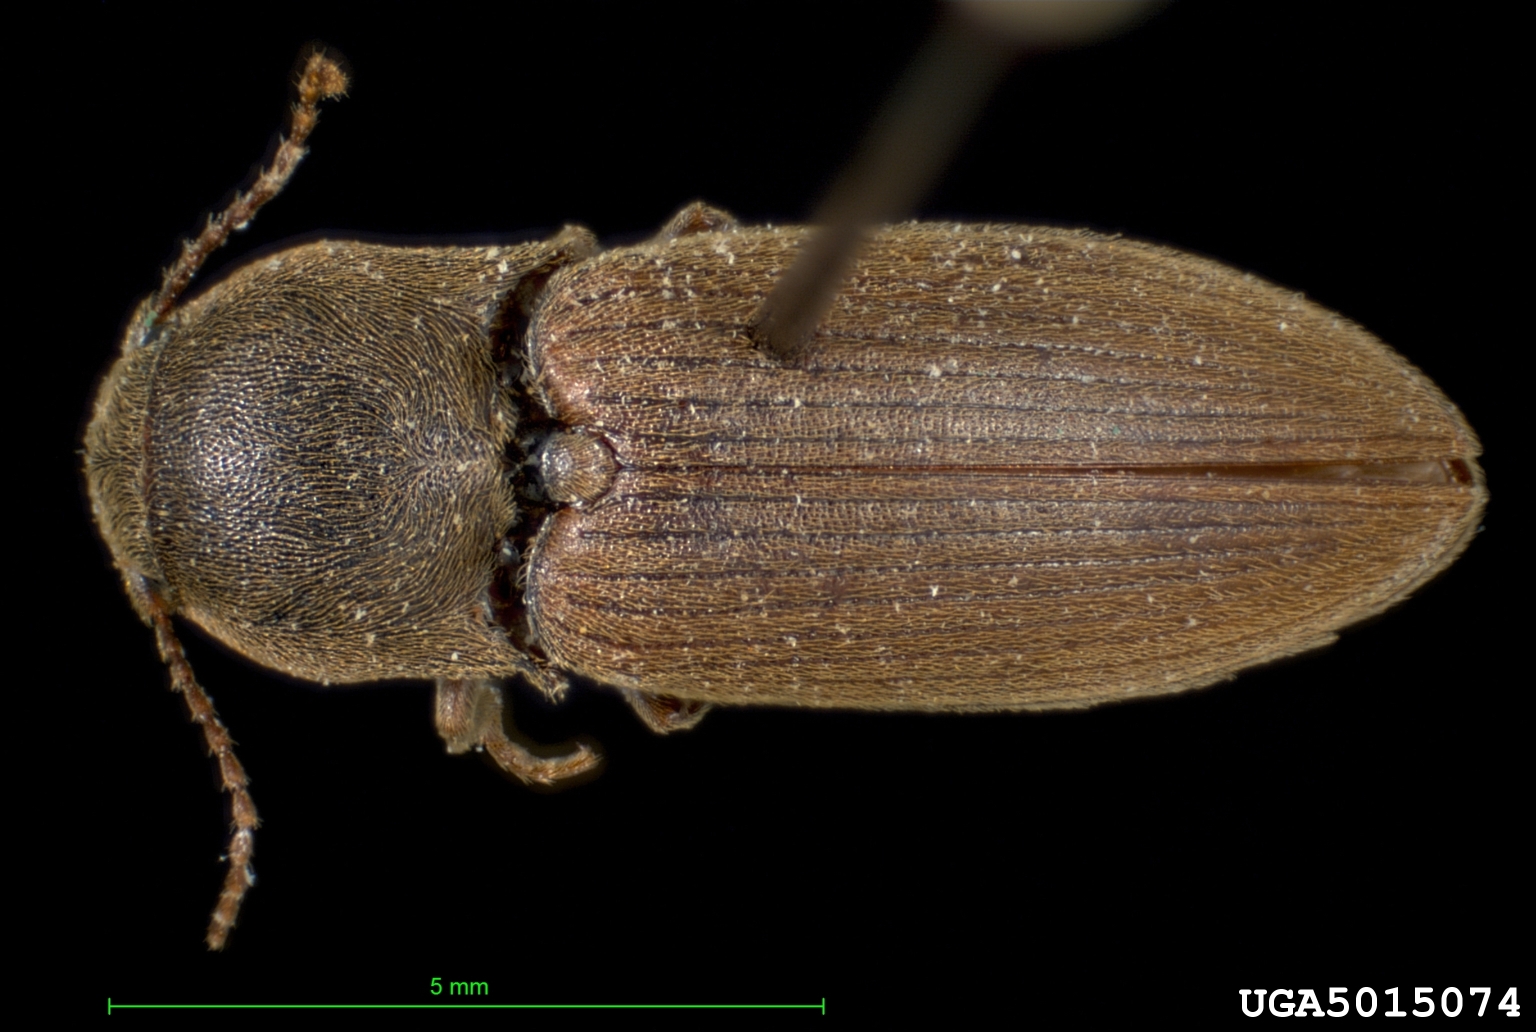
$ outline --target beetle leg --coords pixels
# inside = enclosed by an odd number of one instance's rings
[[[555,253],[555,259],[546,266],[533,270],[534,275],[544,272],[551,272],[560,265],[586,259],[596,254],[599,249],[597,237],[589,228],[578,224],[566,224],[548,241]]]
[[[501,768],[526,783],[549,785],[594,770],[601,761],[601,756],[585,744],[578,743],[573,751],[556,757],[541,757],[508,737],[503,727],[503,704],[500,690],[492,682],[440,679],[436,682],[435,721],[438,732],[445,741],[448,753],[458,755],[473,749],[483,749],[493,757]]]
[[[664,734],[691,729],[697,725],[711,708],[711,704],[692,700],[684,700],[672,696],[647,693],[635,689],[619,688],[620,692],[642,722],[655,733]]]
[[[539,691],[552,703],[561,703],[570,687],[568,679],[557,671],[551,668],[538,666],[530,661],[520,659],[512,669],[523,676],[533,687]]]
[[[738,220],[730,213],[700,201],[694,201],[684,206],[651,238],[650,243],[657,244],[682,237],[708,232],[729,231],[738,228]]]
[[[172,689],[183,696],[193,722],[201,727],[209,752],[218,762],[222,788],[230,795],[233,831],[226,855],[228,866],[220,896],[211,915],[205,942],[212,951],[222,949],[237,917],[246,891],[254,884],[255,876],[250,862],[254,851],[254,831],[259,822],[246,773],[234,752],[234,742],[216,712],[212,700],[197,682],[172,624],[171,606],[137,573],[125,578],[136,606],[146,616],[154,632],[161,657],[170,671]]]

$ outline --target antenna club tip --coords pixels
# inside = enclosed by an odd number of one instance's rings
[[[310,55],[300,76],[299,91],[301,103],[307,106],[324,100],[346,95],[350,83],[349,78],[339,62],[322,50],[317,50]]]

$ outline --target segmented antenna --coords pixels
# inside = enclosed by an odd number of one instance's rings
[[[193,722],[201,728],[210,753],[218,764],[221,786],[231,797],[232,833],[226,856],[228,866],[220,895],[210,918],[205,940],[210,950],[222,950],[238,915],[243,898],[256,879],[251,863],[254,850],[254,832],[259,822],[247,775],[234,752],[234,744],[226,726],[222,723],[209,696],[196,679],[172,624],[170,608],[139,575],[131,585],[148,615],[162,660],[170,671],[172,689],[183,697]]]
[[[306,141],[317,124],[320,102],[344,95],[350,81],[338,62],[318,48],[309,56],[296,84],[298,98],[292,106],[288,132],[282,136],[270,163],[262,169],[249,190],[239,191],[223,210],[209,215],[200,234],[183,241],[179,257],[164,271],[159,288],[139,305],[126,347],[128,351],[138,346],[150,329],[174,307],[176,301],[209,256],[227,241],[230,234],[246,225],[264,205],[282,191],[307,152]]]

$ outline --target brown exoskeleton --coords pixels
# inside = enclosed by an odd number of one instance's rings
[[[622,687],[658,729],[689,723],[709,701],[893,708],[1005,709],[1078,703],[1209,683],[1249,664],[1320,643],[1336,628],[1390,604],[1451,560],[1475,525],[1482,497],[1474,437],[1435,389],[1368,335],[1289,295],[1177,252],[1086,235],[1012,228],[902,228],[876,241],[824,329],[828,341],[799,366],[756,353],[748,330],[764,290],[800,244],[799,230],[742,230],[710,208],[690,207],[650,244],[598,257],[580,230],[519,248],[400,249],[320,242],[254,263],[178,308],[176,274],[135,323],[88,444],[101,528],[216,752],[237,804],[231,874],[209,941],[222,942],[244,889],[254,815],[239,768],[176,645],[169,617],[179,611],[247,655],[297,676],[335,683],[414,675],[439,681],[438,724],[453,749],[484,745],[509,769],[537,781],[590,767],[590,752],[545,762],[505,738],[493,677],[517,671],[556,695],[565,669]],[[1271,332],[1287,333],[1290,385],[1318,384],[1341,353],[1354,356],[1361,384],[1392,383],[1412,395],[1375,408],[1370,388],[1336,402],[1274,386],[1251,410],[1223,367],[1251,373]],[[1296,511],[1332,512],[1363,488],[1376,492],[1377,519],[1339,539],[1336,520],[1295,521]],[[1183,327],[1138,323],[1101,281],[1160,313],[1182,300]],[[1094,645],[1121,649],[1111,664],[1072,648],[1083,623],[1120,629]],[[1239,429],[1269,405],[1300,426],[1293,438]],[[1131,528],[1140,546],[1133,568],[1173,572],[1111,582]],[[1414,541],[1343,569],[1343,553],[1385,537]],[[1206,452],[1166,429],[1192,418],[1226,449]],[[1153,401],[1116,361],[1157,369],[1165,395]],[[1349,421],[1373,432],[1309,436],[1302,400],[1331,431]],[[1042,386],[1027,404],[998,402],[1010,379]],[[1262,608],[1206,615],[1221,595],[1257,600]],[[1286,611],[1277,581],[1307,592],[1305,606]],[[1094,405],[1050,400],[1073,384],[1093,394]],[[1031,336],[1044,323],[1079,336],[1045,344]],[[328,73],[320,65],[300,109],[311,111]],[[1140,327],[1151,334],[1130,350],[1106,344]],[[1100,513],[1069,517],[1089,492]],[[1243,307],[1259,316],[1217,335]],[[1021,440],[1052,450],[1019,459]]]

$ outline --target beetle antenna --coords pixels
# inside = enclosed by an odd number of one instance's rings
[[[318,122],[319,102],[344,95],[350,82],[338,61],[318,48],[309,56],[296,83],[298,100],[292,105],[288,132],[280,138],[272,160],[262,168],[249,190],[239,191],[223,210],[209,215],[201,232],[192,238],[183,240],[180,255],[164,272],[159,289],[140,307],[138,321],[145,330],[167,314],[210,254],[222,246],[232,232],[244,227],[266,203],[282,191],[307,152],[306,141]]]
[[[205,940],[210,950],[222,950],[238,915],[243,898],[256,879],[250,862],[254,851],[254,832],[259,822],[246,773],[234,752],[234,743],[206,691],[199,685],[173,628],[170,606],[138,576],[132,586],[149,618],[161,657],[170,671],[172,689],[184,697],[192,721],[200,726],[210,753],[217,761],[223,790],[230,794],[233,832],[226,854],[228,866],[220,895],[211,916]]]

